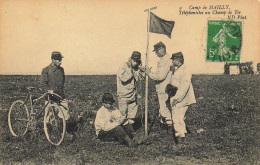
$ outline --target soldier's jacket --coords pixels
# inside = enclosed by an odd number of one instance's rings
[[[123,99],[129,101],[134,101],[136,96],[136,87],[138,79],[139,79],[140,73],[139,68],[136,72],[135,70],[131,68],[131,65],[128,60],[128,62],[124,63],[119,69],[117,73],[117,93],[120,99]]]
[[[192,75],[188,69],[186,68],[184,64],[177,69],[176,68],[174,75],[172,76],[171,83],[174,86],[178,88],[176,95],[171,99],[171,103],[173,99],[175,99],[179,102],[176,105],[176,107],[182,107],[196,103],[196,101],[193,88],[191,81]]]
[[[172,65],[172,61],[167,53],[165,56],[161,57],[157,64],[157,68],[156,72],[151,72],[149,76],[151,77],[151,79],[155,80],[156,84],[155,83],[156,88],[156,92],[159,94],[164,94],[165,92],[166,86],[170,83],[172,75],[172,73],[171,69],[170,69]]]
[[[43,68],[40,81],[41,81],[41,88],[45,90],[45,91],[49,90],[53,90],[55,94],[56,93],[64,98],[64,90],[65,76],[64,69],[61,67],[57,67],[51,64],[50,65],[44,68]]]

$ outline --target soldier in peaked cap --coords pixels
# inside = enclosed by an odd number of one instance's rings
[[[179,53],[173,53],[171,59],[173,60],[178,59],[183,65],[184,63],[184,58],[182,52],[177,52]],[[174,66],[176,66],[175,64]]]
[[[52,51],[51,59],[57,60],[61,61],[63,57],[60,52],[54,51],[53,53]]]
[[[62,104],[61,109],[62,109],[66,122],[70,117],[68,103],[68,102],[65,98],[64,90],[65,76],[64,70],[62,66],[61,68],[62,59],[63,57],[60,52],[54,51],[51,55],[51,64],[50,64],[42,70],[40,82],[41,86],[42,89],[47,92],[47,91],[51,93],[53,92],[59,95],[63,98],[60,103]],[[60,116],[63,114],[57,114]],[[53,98],[54,100],[56,99],[54,98]]]
[[[156,84],[156,91],[158,96],[159,106],[160,106],[159,113],[160,121],[162,124],[166,124],[170,126],[172,125],[171,114],[166,104],[166,102],[168,99],[168,94],[166,93],[165,92],[166,87],[170,82],[172,75],[171,67],[172,65],[172,60],[171,60],[169,55],[166,51],[166,47],[164,43],[161,41],[154,45],[154,50],[153,50],[159,59],[159,60],[157,64],[157,70],[154,72],[149,71],[151,70],[145,70],[145,72],[151,79],[155,80]]]
[[[153,52],[159,50],[160,48],[164,48],[166,51],[166,47],[163,42],[159,41],[161,42],[158,42],[158,43],[154,45],[154,49]]]
[[[176,134],[175,132],[176,137],[180,138],[181,139],[185,138],[185,134],[187,133],[186,126],[184,120],[185,114],[187,110],[190,105],[196,103],[193,87],[191,81],[192,75],[189,70],[185,67],[184,62],[184,60],[182,52],[177,52],[179,53],[174,53],[171,58],[173,64],[175,68],[175,72],[171,79],[170,83],[174,86],[178,88],[178,89],[174,97],[171,98],[170,101],[172,109],[172,117],[175,130]]]
[[[64,91],[63,92],[64,88],[65,78],[64,70],[61,66],[63,57],[60,52],[54,51],[53,53],[52,51],[51,59],[52,61],[50,65],[46,67],[42,70],[41,81],[41,85],[42,89],[46,90],[53,90],[54,93],[56,93],[62,97],[65,98]]]
[[[132,55],[131,56],[127,62],[123,63],[123,65],[118,69],[117,76],[117,85],[118,103],[119,109],[122,115],[125,119],[128,119],[128,124],[132,124],[136,121],[133,119],[135,119],[138,107],[137,102],[137,82],[141,77],[141,73],[139,68],[141,65],[141,53],[137,51],[133,51]]]

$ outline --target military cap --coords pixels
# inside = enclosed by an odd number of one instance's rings
[[[108,93],[105,93],[102,98],[102,102],[105,103],[114,103],[115,101],[112,94]]]
[[[183,59],[183,55],[182,52],[176,52],[178,53],[173,53],[171,58],[172,60],[177,59]]]
[[[51,59],[57,60],[61,60],[63,57],[60,52],[54,51],[53,50],[51,57]]]
[[[159,41],[161,42],[158,42],[158,43],[154,45],[154,50],[152,51],[155,51],[162,47],[165,48],[166,48],[166,47],[163,42]]]
[[[137,51],[133,51],[131,58],[132,59],[137,60],[141,60],[141,53]]]

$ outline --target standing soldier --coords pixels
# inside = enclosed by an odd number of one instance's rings
[[[135,119],[138,108],[137,101],[137,92],[136,94],[137,82],[140,77],[140,71],[139,67],[141,64],[141,53],[135,50],[132,54],[131,58],[120,67],[117,73],[117,85],[118,103],[119,109],[122,115],[125,119],[128,119],[128,123],[131,124],[135,123],[134,119]]]
[[[173,64],[176,68],[175,72],[172,78],[171,84],[176,87],[178,88],[178,89],[174,97],[172,97],[170,101],[172,105],[172,117],[174,125],[175,131],[175,135],[176,137],[181,139],[185,138],[185,134],[187,133],[186,126],[184,121],[185,117],[185,114],[187,110],[190,105],[196,103],[193,87],[191,81],[192,74],[189,71],[186,67],[185,68],[183,54],[180,52],[177,53],[173,53],[171,58],[173,63]]]
[[[48,66],[46,67],[42,70],[41,79],[41,88],[44,90],[52,93],[53,92],[59,95],[64,99],[62,100],[61,101],[61,108],[63,112],[66,122],[70,117],[67,100],[65,98],[64,91],[65,75],[64,70],[61,66],[63,56],[62,56],[60,52],[54,51],[51,56],[52,63]],[[54,98],[53,98],[54,100],[56,99]]]
[[[172,125],[171,114],[169,110],[166,105],[166,101],[168,100],[168,95],[169,94],[165,93],[166,86],[170,83],[172,75],[171,67],[172,65],[172,60],[171,60],[169,55],[166,52],[166,46],[161,42],[155,44],[154,47],[155,54],[160,58],[159,62],[157,64],[157,68],[156,72],[152,72],[149,70],[145,70],[145,73],[152,79],[156,81],[156,90],[158,97],[160,109],[159,110],[159,117],[161,118],[160,122],[163,124],[165,124],[165,120],[167,125]]]

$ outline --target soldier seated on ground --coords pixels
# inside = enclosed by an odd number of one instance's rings
[[[98,138],[99,139],[105,141],[111,141],[115,140],[121,142],[119,143],[124,144],[130,147],[134,147],[146,141],[146,136],[142,136],[138,138],[133,136],[135,136],[135,135],[133,127],[125,121],[121,114],[119,110],[114,108],[113,105],[115,101],[113,97],[110,93],[105,93],[103,96],[102,101],[103,105],[97,112],[95,123],[96,134]]]

